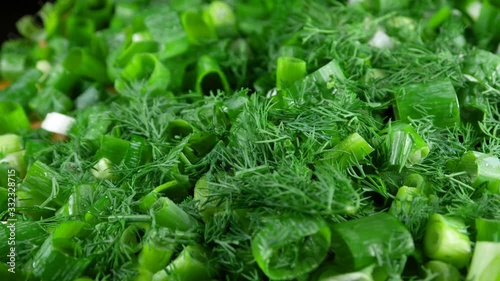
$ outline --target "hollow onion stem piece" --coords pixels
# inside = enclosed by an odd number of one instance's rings
[[[282,89],[287,87],[291,85],[295,82],[304,78],[306,74],[306,62],[300,59],[292,57],[279,57],[277,61],[276,81],[276,85],[277,89]]]
[[[433,259],[452,264],[459,269],[465,267],[468,263],[470,259],[472,251],[471,243],[464,222],[457,218],[444,216],[439,214],[433,214],[429,219],[426,228],[423,241],[424,245],[424,251],[427,256]]]

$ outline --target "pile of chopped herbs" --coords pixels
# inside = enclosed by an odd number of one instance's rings
[[[500,281],[500,0],[382,0],[340,1],[328,0],[170,0],[59,0],[44,5],[37,15],[27,15],[17,22],[19,38],[11,39],[0,47],[0,209],[3,222],[0,226],[0,280],[83,281],[93,280],[176,281],[290,280],[305,281],[463,280],[478,281]]]

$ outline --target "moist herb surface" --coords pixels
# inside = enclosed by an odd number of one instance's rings
[[[19,37],[3,43],[0,53],[0,209],[5,224],[0,224],[0,280],[84,281],[89,280],[187,281],[222,280],[374,281],[391,280],[500,281],[500,18],[500,1],[366,0],[362,1],[290,0],[203,1],[199,0],[61,0],[45,4],[36,16],[27,15],[17,22]],[[15,245],[6,242],[15,234]]]

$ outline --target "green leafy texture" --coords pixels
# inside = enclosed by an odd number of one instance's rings
[[[323,260],[326,256],[330,242],[330,230],[324,221],[307,217],[293,216],[284,216],[277,218],[272,218],[268,220],[261,230],[258,231],[252,239],[252,252],[259,266],[269,278],[276,280],[286,280],[295,278],[316,268]]]

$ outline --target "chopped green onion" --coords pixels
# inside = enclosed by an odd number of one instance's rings
[[[71,127],[76,121],[75,119],[66,115],[55,112],[51,112],[46,115],[41,125],[41,128],[47,131],[63,135],[68,135],[68,131],[69,131]]]
[[[16,245],[16,249],[18,253],[24,251],[28,251],[43,244],[46,238],[50,235],[45,225],[28,220],[27,221],[19,220],[15,224],[15,228],[16,240],[19,241]],[[2,223],[0,226],[0,237],[1,241],[9,242],[10,232],[8,228],[7,229],[7,224]],[[10,253],[10,249],[12,245],[10,245],[7,243],[3,243],[0,247],[0,255],[3,257]]]
[[[136,54],[147,53],[154,53],[158,51],[158,46],[157,42],[148,40],[147,41],[143,41],[133,42],[124,50],[116,60],[116,64],[119,66],[126,66],[132,59]],[[129,79],[132,77],[126,77]]]
[[[153,273],[155,273],[166,267],[170,261],[174,253],[173,249],[165,249],[158,247],[153,243],[149,242],[144,245],[138,257],[138,262],[140,267],[145,269]]]
[[[302,59],[305,57],[305,51],[301,47],[292,45],[283,45],[285,46],[281,46],[279,50],[279,57],[293,57],[297,58]]]
[[[500,244],[500,220],[496,220],[480,218],[477,218],[475,222],[476,229],[477,233],[476,237],[476,241],[480,241],[499,242]]]
[[[43,37],[43,29],[39,26],[36,23],[33,16],[29,15],[26,15],[17,20],[16,24],[16,28],[21,35],[26,38],[28,38],[33,41],[36,41]]]
[[[152,205],[151,210],[154,221],[157,225],[169,228],[173,230],[177,230],[186,231],[191,229],[197,226],[197,222],[188,214],[171,200],[165,197],[161,197]]]
[[[387,151],[388,163],[401,169],[406,166],[410,166],[421,163],[428,154],[430,150],[429,147],[423,138],[415,131],[411,125],[399,122],[389,123],[389,124],[387,129],[382,131],[382,133],[388,133],[385,137],[385,147]]]
[[[73,108],[73,100],[60,91],[54,88],[43,88],[29,103],[29,107],[36,112],[37,112],[40,117],[44,117],[51,112],[55,112],[64,113],[68,112],[69,110]]]
[[[121,74],[122,78],[127,82],[142,82],[148,86],[143,88],[143,92],[147,90],[155,94],[161,93],[168,88],[170,81],[170,71],[163,64],[156,55],[147,53],[140,53],[133,56],[126,66]],[[115,86],[118,92],[122,92],[126,86],[123,81],[117,80]]]
[[[292,57],[279,57],[277,61],[276,81],[276,85],[277,89],[282,89],[287,87],[291,85],[295,82],[300,80],[304,78],[306,74],[306,62],[300,59]]]
[[[93,176],[99,179],[113,179],[114,177],[113,169],[111,160],[110,160],[106,158],[100,158],[96,164],[92,167],[91,172]]]
[[[63,66],[69,71],[73,73],[100,83],[108,83],[109,79],[107,74],[107,70],[106,66],[103,61],[97,58],[90,54],[87,50],[80,48],[73,48],[63,62]]]
[[[7,134],[3,135],[0,135],[0,159],[11,153],[20,151],[22,149],[21,146],[21,137],[17,135],[13,134]]]
[[[144,228],[138,224],[131,224],[124,230],[120,238],[120,246],[123,250],[125,252],[130,254],[134,254],[138,253],[141,249],[141,240],[144,232]]]
[[[474,253],[469,268],[466,280],[475,281],[496,281],[500,280],[500,243],[496,242],[478,241],[475,245]]]
[[[205,55],[198,60],[197,67],[197,74],[196,79],[195,88],[198,93],[209,94],[212,90],[215,94],[217,90],[222,90],[229,94],[230,91],[229,84],[225,75],[220,68],[220,67],[216,60],[209,56]]]
[[[122,162],[127,155],[128,151],[130,147],[130,142],[122,139],[116,138],[110,135],[104,135],[101,140],[101,144],[99,149],[96,153],[95,158],[96,160],[104,158],[108,160],[113,164],[118,165]]]
[[[56,178],[56,172],[51,168],[45,164],[40,161],[37,161],[30,166],[24,179],[22,182],[22,186],[26,188],[35,196],[47,201],[55,203],[58,206],[62,206],[66,202],[64,193],[59,189]]]
[[[82,257],[82,251],[81,246],[72,240],[64,238],[57,238],[51,236],[44,241],[44,243],[34,256],[29,270],[36,276],[43,280],[51,281],[72,280],[80,276],[91,263],[92,259]]]
[[[166,131],[167,129],[167,135],[171,138],[183,138],[187,136],[193,132],[193,127],[190,123],[186,121],[181,119],[176,119],[178,120],[173,120],[169,122]]]
[[[16,170],[20,173],[19,176],[23,178],[26,172],[26,165],[24,160],[25,158],[25,151],[23,150],[24,151],[19,151],[11,153],[0,159],[0,163],[8,163],[8,165]]]
[[[393,11],[402,10],[408,7],[411,1],[407,0],[400,0],[402,1],[396,0],[362,0],[362,5],[368,10],[376,14],[386,14]]]
[[[159,198],[159,194],[158,193],[153,191],[154,192],[151,192],[142,197],[139,201],[138,208],[140,211],[145,213],[148,212],[153,205],[158,199]]]
[[[31,218],[35,220],[40,220],[44,218],[48,218],[54,216],[54,212],[58,206],[51,202],[47,202],[47,199],[34,192],[30,190],[27,190],[23,189],[16,190],[16,202],[19,213]]]
[[[159,54],[159,58],[162,60],[172,58],[180,55],[189,50],[189,41],[187,36],[183,29],[178,13],[169,8],[165,9],[160,9],[145,18],[144,23],[154,39],[160,45]]]
[[[478,122],[482,122],[484,119],[486,113],[487,115],[488,101],[481,93],[477,93],[472,87],[467,89],[462,89],[458,94],[459,101],[460,107],[460,115],[463,122],[471,123],[474,126],[479,129]]]
[[[401,222],[393,216],[387,213],[379,213],[379,214],[335,224],[331,226],[332,233],[331,246],[335,254],[335,260],[334,262],[338,269],[344,272],[356,271],[360,270],[377,262],[377,257],[382,256],[387,256],[393,259],[398,259],[411,254],[414,250],[414,243],[411,234]]]
[[[68,216],[74,216],[78,218],[83,218],[86,212],[90,209],[94,190],[95,186],[88,184],[80,184],[76,186],[75,185],[73,193],[70,196],[68,200]]]
[[[206,24],[203,18],[199,13],[192,11],[187,11],[181,14],[181,19],[182,25],[190,43],[195,45],[199,45],[215,40],[217,37],[216,31],[210,27]]]
[[[410,122],[411,120],[426,117],[430,117],[434,125],[438,127],[452,127],[460,123],[460,115],[458,99],[452,84],[449,80],[441,80],[432,82],[408,85],[401,88],[397,92],[395,98],[395,114],[398,120],[405,122]]]
[[[403,183],[405,186],[414,187],[420,190],[421,191],[426,191],[424,190],[426,182],[426,181],[424,177],[422,175],[418,174],[410,174],[404,179],[404,183]]]
[[[146,269],[139,267],[137,270],[137,275],[136,275],[130,280],[137,281],[152,281],[154,276],[153,273]]]
[[[439,214],[433,214],[429,219],[426,228],[423,242],[424,244],[424,253],[430,258],[451,264],[460,269],[466,266],[470,260],[471,254],[472,253],[470,240],[467,232],[467,228],[463,221],[457,218],[444,216]]]
[[[92,204],[90,208],[85,215],[84,220],[85,218],[85,222],[90,223],[88,224],[94,225],[101,221],[108,215],[111,208],[112,203],[110,197],[107,195],[105,195],[100,197]]]
[[[373,47],[375,48],[382,49],[388,49],[392,47],[394,45],[392,40],[390,36],[389,36],[382,30],[377,30],[376,32],[370,40],[368,44]]]
[[[18,133],[24,130],[30,130],[30,123],[23,108],[19,104],[15,102],[9,101],[0,101],[0,134],[13,133]]]
[[[27,54],[23,52],[23,48],[18,48],[24,46],[17,46],[23,44],[19,41],[7,41],[7,43],[2,45],[2,50],[0,58],[0,73],[3,78],[7,80],[17,80],[24,72],[28,63],[28,58]]]
[[[496,6],[491,3],[495,2],[491,0],[483,0],[482,3],[481,11],[479,16],[473,27],[474,32],[478,41],[478,45],[487,48],[492,46],[496,47],[500,41],[500,30],[496,27],[500,26],[500,7]]]
[[[304,79],[305,82],[315,85],[320,89],[331,89],[336,87],[337,83],[342,82],[346,80],[346,78],[342,70],[339,65],[339,63],[335,60],[333,60],[328,63],[312,73],[306,76]]]
[[[200,214],[206,223],[212,218],[214,214],[217,210],[217,203],[208,201],[208,197],[209,193],[208,185],[205,177],[202,177],[196,182],[194,190],[194,198],[197,202],[197,206]]]
[[[154,190],[154,192],[162,194],[173,200],[179,201],[183,200],[189,196],[189,189],[191,186],[189,182],[189,177],[181,175],[174,175],[175,179],[158,186]]]
[[[164,271],[166,273],[160,273],[160,276],[164,274],[164,278],[153,278],[153,280],[172,281],[187,281],[210,280],[214,276],[213,270],[210,266],[208,253],[205,249],[198,245],[187,245],[172,263],[170,263]]]
[[[440,261],[433,260],[426,263],[425,268],[427,268],[431,273],[436,274],[436,277],[432,280],[439,281],[458,281],[462,280],[461,277],[460,273],[457,268],[450,264]]]
[[[94,22],[88,18],[80,17],[73,15],[66,20],[66,30],[67,36],[69,40],[73,46],[83,46],[87,45],[96,32],[96,28]]]
[[[463,73],[469,76],[469,80],[475,80],[482,84],[490,83],[494,84],[496,80],[500,75],[500,56],[497,55],[482,49],[474,49],[466,56],[462,70]]]
[[[127,151],[123,159],[123,162],[126,167],[137,167],[147,162],[151,157],[151,148],[143,137],[136,135],[132,135]]]
[[[418,188],[414,187],[403,186],[399,188],[394,200],[391,206],[390,211],[392,214],[396,215],[402,212],[405,213],[409,214],[411,210],[411,204],[414,199],[414,198],[422,196],[421,192]]]
[[[464,154],[461,158],[456,169],[459,171],[465,171],[472,177],[473,187],[486,187],[490,192],[500,194],[500,160],[496,156],[483,153],[475,151],[469,151]]]
[[[44,83],[46,88],[53,88],[58,90],[62,93],[68,93],[74,88],[77,83],[78,76],[74,73],[69,71],[65,68],[64,68],[62,64],[57,64],[51,66],[50,72]]]
[[[324,153],[323,154],[321,161],[324,162],[344,168],[351,166],[359,162],[365,157],[374,151],[371,145],[362,137],[357,133],[353,133],[345,139],[332,148],[332,150]]]
[[[425,29],[428,33],[432,34],[436,32],[436,31],[445,21],[451,17],[452,13],[452,12],[451,8],[447,6],[443,6],[437,11],[433,14],[431,18],[428,19],[425,25]]]
[[[98,30],[105,27],[109,24],[109,21],[112,17],[114,12],[114,8],[116,1],[110,0],[94,0],[90,1],[76,1],[73,13],[80,17],[86,18],[92,21]]]
[[[236,26],[236,19],[233,11],[231,7],[227,4],[221,1],[213,1],[204,10],[202,15],[203,19],[207,26],[216,31],[217,34],[221,37],[226,37],[235,35],[237,33]]]
[[[84,109],[95,105],[102,99],[104,94],[103,93],[103,89],[96,85],[91,85],[82,93],[76,98],[74,102],[76,110],[77,109]]]
[[[18,78],[5,89],[0,91],[0,101],[15,102],[22,106],[26,110],[28,109],[28,105],[30,100],[35,97],[38,91],[38,86],[39,80],[42,74],[39,70],[35,69],[31,69],[24,72],[23,75]],[[0,116],[4,115],[2,113]]]
[[[264,273],[270,278],[274,280],[286,280],[293,279],[318,267],[325,258],[327,254],[330,243],[330,229],[322,219],[297,216],[281,216],[271,220],[258,231],[252,239],[251,244],[253,255],[257,263]]]

